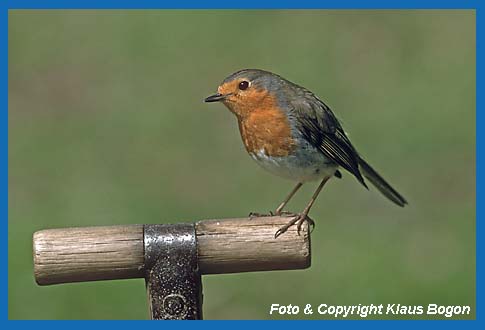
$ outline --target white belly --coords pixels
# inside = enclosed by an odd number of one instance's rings
[[[298,148],[294,154],[282,157],[274,157],[266,155],[262,149],[255,153],[250,153],[251,157],[262,167],[272,173],[278,176],[295,181],[302,182],[317,180],[329,176],[333,176],[338,166],[313,147],[305,146],[307,148]]]

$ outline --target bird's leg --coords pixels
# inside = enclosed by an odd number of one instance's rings
[[[282,213],[283,208],[285,207],[290,200],[300,188],[303,184],[302,182],[298,182],[297,184],[288,195],[277,208],[274,213],[276,214],[274,215],[281,215]]]
[[[251,219],[258,217],[264,217],[277,215],[279,216],[283,214],[287,214],[293,216],[296,214],[288,212],[282,212],[283,209],[289,201],[299,189],[303,184],[304,183],[299,182],[293,189],[285,199],[278,207],[275,212],[270,211],[269,214],[253,212],[250,212],[248,216]]]
[[[321,182],[314,193],[308,204],[303,211],[303,212],[297,215],[290,221],[285,225],[280,228],[275,234],[275,238],[286,232],[292,225],[297,224],[297,231],[299,235],[303,221],[309,221],[310,225],[314,227],[314,221],[307,216],[316,199],[321,191],[323,187],[329,179],[331,177],[325,177]]]

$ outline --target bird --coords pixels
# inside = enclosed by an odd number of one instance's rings
[[[333,177],[342,178],[341,168],[352,174],[361,185],[368,189],[367,180],[371,183],[386,197],[400,207],[404,207],[407,203],[406,199],[391,186],[357,151],[351,142],[339,121],[329,106],[309,90],[290,81],[277,74],[259,69],[242,69],[226,77],[218,87],[216,93],[205,98],[204,102],[220,102],[236,116],[240,133],[245,149],[254,161],[266,170],[278,176],[294,181],[296,185],[271,215],[287,215],[292,219],[275,233],[275,238],[286,232],[291,226],[296,225],[298,234],[305,219],[314,227],[314,222],[308,215],[314,203],[325,184]],[[284,210],[287,204],[305,182],[321,181],[302,213],[295,214]],[[251,213],[250,216],[268,216],[265,214]]]

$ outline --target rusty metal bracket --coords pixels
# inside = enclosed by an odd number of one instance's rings
[[[150,308],[151,319],[177,320],[202,319],[202,292],[201,277],[198,270],[197,249],[197,243],[194,224],[180,224],[162,225],[156,224],[144,225],[144,246],[145,268],[145,278]]]

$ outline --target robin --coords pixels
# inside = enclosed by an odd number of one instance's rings
[[[227,77],[217,89],[217,93],[206,98],[204,102],[221,102],[236,116],[242,140],[249,155],[263,168],[277,175],[297,182],[295,187],[275,210],[274,215],[290,214],[291,220],[275,233],[275,238],[287,231],[291,226],[296,224],[299,233],[302,223],[306,220],[313,224],[308,214],[318,195],[328,180],[333,177],[343,177],[338,168],[343,168],[352,174],[368,190],[364,177],[374,185],[383,195],[402,208],[408,201],[400,194],[375,171],[359,154],[351,143],[331,109],[312,92],[271,72],[255,69],[245,69],[234,73]],[[322,180],[302,213],[296,214],[282,211],[304,182]]]

